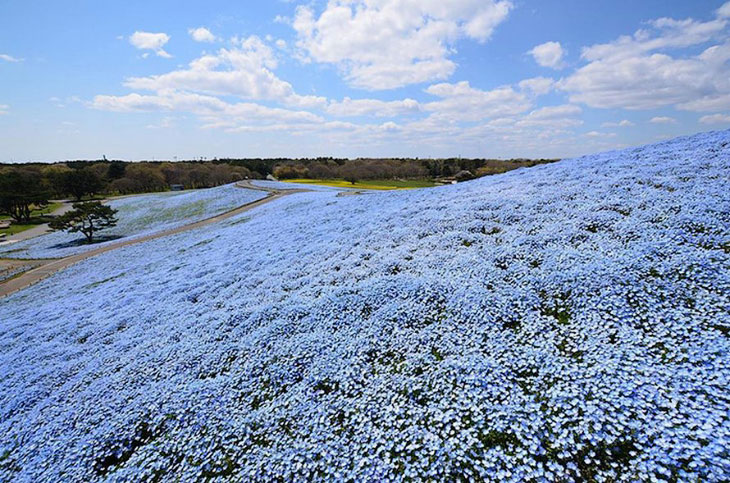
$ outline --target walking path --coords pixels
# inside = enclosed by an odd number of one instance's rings
[[[65,268],[81,261],[112,250],[195,229],[221,221],[252,209],[274,200],[291,194],[310,191],[302,188],[290,189],[278,189],[266,188],[253,185],[250,180],[246,180],[236,184],[238,188],[249,189],[268,192],[267,197],[244,205],[224,213],[196,222],[175,228],[162,231],[138,238],[121,241],[79,254],[53,260],[47,260],[40,265],[16,277],[0,283],[0,298],[4,297],[36,283]]]
[[[47,223],[45,223],[9,236],[2,240],[0,246],[14,243],[39,236],[51,231],[49,228]],[[51,215],[58,216],[70,211],[72,207],[70,202],[62,201],[62,205],[51,213]]]

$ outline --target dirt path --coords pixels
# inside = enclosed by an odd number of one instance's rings
[[[291,194],[310,191],[306,189],[273,189],[256,186],[248,180],[235,184],[240,188],[268,192],[267,197],[244,205],[224,213],[196,222],[133,239],[121,241],[79,254],[53,260],[49,260],[34,268],[4,282],[0,282],[0,298],[4,297],[36,283],[65,268],[81,261],[112,250],[184,232],[212,224],[240,214],[274,200]]]
[[[0,244],[0,246],[22,241],[45,234],[51,231],[49,228],[47,223],[44,223],[18,233],[6,237]],[[61,206],[50,214],[56,216],[61,215],[71,209],[71,202],[63,201]]]

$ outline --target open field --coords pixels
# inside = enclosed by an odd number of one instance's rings
[[[421,188],[438,186],[437,184],[429,180],[364,180],[353,183],[340,179],[288,179],[280,181],[299,184],[311,184],[338,188],[357,189],[382,190],[393,190]]]
[[[728,393],[730,346],[730,130],[558,162],[434,189],[393,191],[339,197],[337,190],[325,189],[283,197],[217,223],[111,251],[74,265],[0,301],[0,481],[117,481],[218,479],[237,481],[305,480],[322,481],[454,481],[459,474],[486,481],[649,481],[658,474],[677,481],[726,481],[730,470],[730,399]]]

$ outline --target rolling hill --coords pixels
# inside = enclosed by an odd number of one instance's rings
[[[100,233],[101,239],[107,238],[111,241],[115,240],[136,238],[195,222],[233,209],[239,206],[266,197],[263,192],[237,188],[234,183],[213,188],[175,192],[168,192],[121,197],[111,200],[106,203],[116,210],[117,225]],[[45,235],[0,247],[0,257],[31,259],[36,258],[59,258],[87,251],[104,245],[98,243],[89,245],[84,243],[84,238],[81,234],[57,231]]]
[[[75,265],[0,302],[0,481],[186,481],[206,478],[236,481],[469,481],[628,481],[658,479],[672,481],[728,481],[730,469],[730,130],[574,159],[439,188],[342,196],[329,189],[287,196],[220,224],[113,251]]]

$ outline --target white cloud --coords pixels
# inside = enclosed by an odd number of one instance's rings
[[[232,123],[242,121],[251,121],[272,123],[287,122],[323,122],[322,118],[306,111],[297,111],[280,108],[273,108],[253,103],[228,103],[215,97],[191,93],[170,91],[152,95],[142,95],[135,93],[123,96],[116,96],[98,95],[93,100],[92,107],[101,110],[119,112],[154,112],[158,111],[173,112],[186,112],[194,114],[208,122],[225,123]]]
[[[595,138],[612,138],[617,136],[616,133],[610,133],[595,131],[590,131],[585,134],[586,137]]]
[[[614,122],[606,122],[601,125],[603,127],[630,127],[635,125],[632,121],[626,120],[620,120],[622,121]]]
[[[163,48],[169,40],[170,36],[164,33],[155,33],[136,31],[130,36],[129,41],[131,45],[141,50],[151,50],[158,56],[166,58],[172,57]]]
[[[721,6],[716,12],[717,16],[720,18],[730,18],[730,2],[727,2]]]
[[[396,101],[384,101],[372,99],[358,99],[354,100],[346,97],[340,102],[330,102],[325,111],[333,116],[344,117],[369,116],[388,117],[394,117],[403,115],[414,114],[420,112],[420,107],[418,102],[412,99],[407,99]]]
[[[658,117],[654,117],[648,122],[652,123],[657,124],[676,124],[677,120],[671,117],[663,116],[656,116]]]
[[[565,128],[582,125],[583,121],[575,117],[583,113],[581,107],[574,105],[567,104],[563,105],[543,107],[532,111],[526,116],[514,124],[519,127],[534,127]]]
[[[714,114],[712,115],[707,115],[700,118],[698,122],[705,124],[726,124],[730,123],[730,115],[720,114]],[[730,3],[725,5],[730,5],[730,4]]]
[[[730,71],[726,62],[730,56],[728,44],[711,46],[699,55],[692,56],[674,57],[665,52],[669,49],[683,49],[727,37],[727,20],[719,18],[704,22],[691,19],[681,20],[662,18],[648,22],[648,28],[639,30],[630,36],[623,36],[610,43],[596,45],[583,49],[582,59],[589,62],[560,83],[559,87],[569,93],[571,102],[578,102],[599,108],[649,109],[672,105],[689,110],[717,110],[727,100],[723,96],[730,94]]]
[[[8,54],[0,54],[0,60],[2,60],[13,63],[22,62],[23,60],[24,59],[14,57]]]
[[[564,105],[543,107],[533,111],[528,116],[529,118],[542,120],[546,120],[571,116],[579,115],[582,113],[582,109],[578,106],[569,104]]]
[[[425,91],[432,95],[442,98],[442,100],[427,103],[422,106],[424,110],[433,112],[433,117],[450,120],[454,122],[466,122],[515,115],[526,111],[532,107],[532,103],[524,93],[515,91],[512,87],[506,86],[487,91],[482,90],[471,87],[468,81],[463,81],[455,84],[443,83],[430,86]]]
[[[525,79],[518,84],[523,91],[527,91],[536,96],[544,95],[552,91],[555,87],[555,83],[554,79],[542,77],[534,77],[536,78]]]
[[[687,101],[677,105],[678,108],[685,110],[696,112],[705,112],[730,109],[730,93],[728,94],[717,94],[700,97],[696,99]]]
[[[5,104],[0,104],[0,115],[4,115],[7,114],[10,106]]]
[[[256,124],[244,122],[240,123],[216,124],[211,124],[203,127],[208,129],[219,128],[224,128],[226,132],[232,133],[251,132],[280,132],[294,136],[318,134],[325,134],[330,141],[338,132],[358,132],[362,133],[367,132],[372,132],[376,130],[381,130],[380,126],[368,125],[358,125],[346,122],[339,121],[335,121],[319,123],[308,123],[294,122],[270,124]]]
[[[594,61],[609,58],[614,59],[632,57],[661,49],[676,48],[684,48],[703,43],[716,38],[721,34],[727,25],[727,21],[720,19],[702,22],[693,19],[677,20],[669,18],[660,18],[647,23],[653,29],[641,29],[635,32],[633,36],[625,35],[612,42],[605,44],[599,44],[583,49],[582,57],[589,61]]]
[[[298,35],[297,45],[309,59],[322,63],[331,63],[339,66],[348,82],[353,86],[372,90],[391,89],[411,84],[446,78],[455,71],[455,63],[448,58],[452,51],[450,46],[460,38],[468,38],[481,42],[489,39],[497,25],[504,21],[512,7],[511,2],[504,0],[370,0],[330,0],[323,12],[317,17],[313,8],[304,6],[298,7],[292,24]]]
[[[258,37],[252,36],[245,39],[234,39],[232,49],[220,49],[217,53],[205,55],[191,62],[188,69],[173,71],[165,74],[127,79],[125,85],[130,88],[157,91],[180,90],[222,95],[232,95],[247,99],[266,100],[279,100],[296,107],[311,107],[325,104],[325,99],[313,96],[300,96],[295,93],[291,85],[277,77],[272,70],[277,67],[277,61],[271,49]]]
[[[559,42],[551,41],[537,46],[528,52],[540,66],[556,69],[560,69],[564,67],[563,56],[564,58],[564,50]]]
[[[198,42],[203,42],[212,43],[216,41],[216,37],[211,31],[204,27],[199,27],[197,28],[192,28],[188,30],[188,31],[194,41]]]

